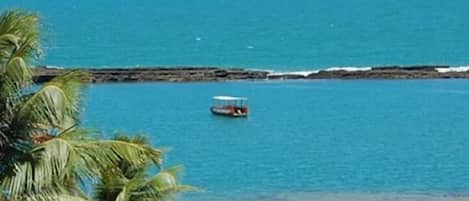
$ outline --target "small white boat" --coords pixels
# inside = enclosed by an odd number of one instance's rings
[[[210,109],[213,114],[234,117],[247,117],[248,113],[248,98],[244,97],[221,96],[220,96],[214,96],[212,99],[212,105]]]

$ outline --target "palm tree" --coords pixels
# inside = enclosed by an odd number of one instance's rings
[[[179,184],[176,181],[182,168],[181,166],[175,166],[164,170],[151,177],[147,175],[151,167],[152,161],[148,161],[138,166],[133,166],[122,159],[117,166],[110,167],[103,172],[99,184],[97,185],[95,197],[97,201],[112,201],[116,200],[121,201],[160,201],[167,200],[173,197],[175,193],[197,190],[193,187]],[[130,138],[124,135],[118,135],[114,140],[141,145],[144,147],[149,147],[148,140],[143,136],[135,136],[134,138]]]
[[[96,132],[86,129],[80,128],[79,118],[81,106],[82,90],[89,78],[88,74],[78,71],[70,71],[40,86],[33,86],[33,75],[31,65],[41,54],[38,15],[17,10],[10,10],[0,15],[0,196],[0,200],[91,200],[83,188],[99,181],[106,181],[110,169],[117,173],[124,164],[128,169],[141,169],[145,166],[152,166],[160,167],[162,154],[160,150],[133,140],[97,140]],[[142,190],[148,186],[152,187],[154,181],[164,189],[179,189],[171,193],[190,189],[178,185],[174,169],[160,170],[156,177],[164,179],[146,178],[144,174],[137,174],[127,180],[116,200],[135,200],[137,192],[152,192],[153,196],[138,200],[151,200],[147,198],[167,198],[167,191]],[[161,182],[162,180],[173,181],[173,183]],[[99,189],[104,189],[102,184]]]

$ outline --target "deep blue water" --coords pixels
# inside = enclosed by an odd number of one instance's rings
[[[44,20],[47,55],[41,63],[49,65],[68,66],[107,66],[194,65],[234,66],[288,70],[299,70],[335,66],[362,66],[396,64],[440,64],[463,65],[468,64],[469,52],[469,22],[469,0],[452,0],[448,1],[434,0],[382,0],[378,1],[368,0],[297,0],[293,1],[279,0],[238,0],[234,1],[222,0],[141,0],[137,2],[125,0],[46,0],[1,0],[0,9],[15,7],[40,12]]]
[[[416,192],[469,193],[469,114],[469,80],[345,81],[331,80],[326,81],[264,82],[240,82],[181,84],[164,83],[150,84],[111,84],[93,85],[89,90],[85,124],[102,129],[108,133],[119,132],[147,132],[155,144],[173,148],[167,155],[167,164],[182,164],[186,166],[185,182],[202,187],[206,192],[194,195],[201,200],[221,200],[223,196],[230,199],[262,193],[264,197],[277,193],[312,192]],[[211,115],[208,110],[212,94],[244,95],[250,97],[251,115],[246,119],[231,119]]]

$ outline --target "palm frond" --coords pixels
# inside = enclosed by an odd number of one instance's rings
[[[25,125],[24,127],[33,127],[33,125],[45,125],[44,128],[58,128],[65,129],[69,127],[66,127],[75,122],[70,122],[71,119],[75,119],[77,117],[73,117],[78,113],[78,108],[68,99],[64,90],[57,86],[53,85],[45,85],[37,92],[30,97],[22,104],[15,117],[14,124]]]
[[[79,117],[81,96],[81,90],[83,87],[82,80],[86,78],[87,74],[82,72],[74,71],[60,76],[45,84],[36,92],[20,105],[20,110],[19,108],[14,120],[14,124],[26,125],[24,127],[34,127],[34,125],[43,125],[48,128],[56,128],[60,130],[64,130],[77,124]]]
[[[120,160],[124,161],[132,166],[137,167],[145,164],[149,161],[151,161],[155,164],[160,165],[162,162],[162,152],[158,149],[149,146],[137,144],[129,142],[122,141],[116,140],[101,140],[97,141],[93,141],[88,144],[101,147],[102,149],[111,150],[116,157]]]
[[[121,161],[119,166],[109,169],[105,172],[102,175],[101,183],[97,186],[95,194],[97,199],[103,201],[117,200],[124,201],[157,200],[155,201],[171,200],[177,193],[199,190],[193,186],[182,185],[179,182],[179,177],[182,170],[182,166],[176,166],[161,171],[157,174],[149,179],[145,179],[147,178],[146,172],[152,167],[148,163],[135,167],[131,168],[123,161]],[[149,146],[148,140],[143,136],[139,135],[132,137],[120,134],[114,138],[119,141],[136,143],[141,146]]]
[[[79,136],[86,136],[88,131],[83,129],[70,129],[59,136],[37,145],[29,154],[32,159],[17,162],[14,167],[13,173],[2,177],[2,189],[10,194],[11,197],[19,197],[39,192],[42,193],[52,191],[48,193],[63,193],[59,187],[67,186],[68,190],[72,189],[76,192],[80,191],[76,186],[76,181],[85,178],[90,178],[99,175],[98,167],[101,166],[94,160],[90,159],[94,153],[80,147],[81,140],[87,138]],[[76,141],[70,140],[72,135],[78,136]],[[94,148],[99,150],[99,147]]]
[[[9,33],[18,35],[22,36],[27,33],[38,33],[39,31],[38,27],[39,23],[39,18],[37,14],[24,11],[17,9],[12,10],[8,10],[3,12],[0,16],[0,35]]]
[[[4,50],[16,48],[19,48],[19,42],[21,38],[18,36],[14,34],[10,33],[6,33],[2,35],[0,35],[0,49]],[[5,59],[9,55],[7,51],[7,54],[2,55],[1,53],[0,55],[3,56]]]
[[[19,10],[10,10],[4,12],[0,17],[0,36],[3,40],[0,44],[0,49],[10,49],[15,51],[23,48],[23,52],[26,57],[33,57],[42,50],[39,47],[39,18],[37,14],[27,12]],[[10,54],[0,55],[5,57],[1,58],[2,59],[10,56]]]
[[[14,196],[19,196],[24,193],[39,192],[43,189],[51,188],[51,186],[64,185],[74,186],[76,181],[83,181],[93,179],[100,176],[102,172],[116,166],[123,161],[133,167],[140,167],[148,163],[148,161],[161,161],[161,152],[157,149],[128,142],[113,140],[95,140],[88,136],[89,132],[83,129],[71,129],[51,139],[36,146],[32,151],[31,155],[35,160],[17,164],[15,168],[14,175],[4,180],[3,188]]]
[[[187,185],[183,185],[179,183],[179,176],[183,168],[182,166],[175,166],[161,171],[153,177],[149,179],[146,183],[141,184],[140,188],[136,189],[136,192],[134,192],[135,200],[148,200],[165,201],[173,199],[177,194],[184,192],[189,192],[198,191],[199,189],[192,186]]]
[[[22,57],[16,56],[18,57],[12,57],[8,63],[7,63],[5,71],[6,84],[10,85],[14,87],[13,89],[19,90],[20,89],[31,84],[32,80],[32,71],[30,67],[28,65],[23,57]]]
[[[178,181],[179,180],[178,176],[183,167],[180,166],[176,166],[160,172],[150,179],[146,179],[145,170],[143,170],[130,179],[119,177],[119,174],[115,175],[112,175],[111,179],[113,183],[103,182],[97,189],[96,195],[97,200],[104,201],[143,201],[147,200],[160,201],[164,201],[171,200],[176,195],[183,192],[198,191],[198,189],[194,187],[185,185],[181,185]]]
[[[11,109],[19,97],[21,87],[27,87],[31,83],[32,77],[30,70],[30,62],[38,57],[34,56],[40,54],[41,50],[39,43],[39,25],[37,15],[18,10],[10,10],[12,11],[7,11],[0,15],[0,117],[5,118],[5,114],[11,114]]]
[[[174,166],[161,171],[152,178],[151,178],[147,184],[147,185],[151,186],[159,192],[179,192],[192,191],[196,191],[199,189],[191,186],[179,184],[180,177],[183,170],[183,166],[178,165],[180,166]]]
[[[145,180],[143,175],[139,174],[140,175],[137,175],[133,178],[129,180],[122,186],[121,192],[117,195],[116,200],[117,201],[129,201],[131,200],[131,196],[135,193],[135,190],[139,189],[141,185],[145,183]]]
[[[146,146],[150,145],[150,143],[148,137],[145,136],[140,134],[136,135],[135,135],[132,137],[131,137],[128,135],[123,133],[119,133],[113,138],[116,140],[120,141],[129,142],[142,145],[146,145]]]
[[[56,188],[65,183],[64,181],[68,179],[73,182],[75,178],[75,172],[71,171],[73,164],[69,164],[77,161],[74,151],[75,151],[69,143],[60,139],[53,139],[34,149],[32,154],[35,159],[16,164],[14,174],[3,178],[2,184],[2,188],[10,194],[12,198],[24,197],[24,195],[29,195],[51,191],[51,193],[62,193],[60,188]]]
[[[21,199],[21,200],[28,201],[90,201],[86,197],[77,195],[73,195],[65,192],[60,193],[46,192],[40,192],[42,193],[37,193],[28,195],[24,195]]]

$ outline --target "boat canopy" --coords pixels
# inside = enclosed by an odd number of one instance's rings
[[[215,100],[226,101],[246,101],[249,99],[245,97],[241,97],[225,96],[215,96],[211,99]]]

